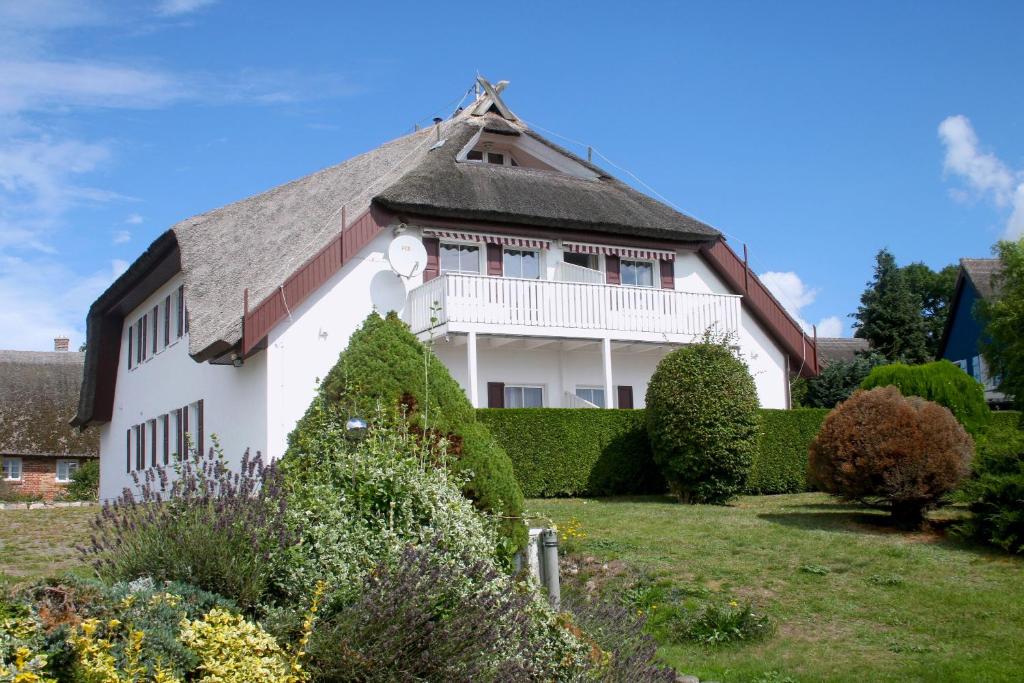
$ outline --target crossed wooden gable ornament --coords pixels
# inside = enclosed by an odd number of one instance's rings
[[[477,76],[476,81],[482,89],[483,93],[477,101],[471,113],[476,116],[481,116],[492,110],[496,111],[500,115],[509,120],[516,120],[516,116],[505,104],[499,95],[508,85],[510,81],[504,80],[500,81],[493,85],[487,80],[481,76]]]

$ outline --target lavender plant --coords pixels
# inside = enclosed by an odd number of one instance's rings
[[[287,504],[279,471],[275,465],[265,465],[259,452],[252,458],[247,450],[237,471],[230,469],[218,445],[205,455],[196,451],[169,466],[158,466],[132,475],[138,494],[127,488],[115,502],[105,504],[93,523],[92,543],[79,549],[101,578],[117,581],[149,577],[156,581],[181,581],[234,600],[243,608],[250,609],[266,596],[271,585],[271,564],[293,543],[286,520]]]

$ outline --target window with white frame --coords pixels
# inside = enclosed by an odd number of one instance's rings
[[[605,393],[603,387],[599,387],[577,386],[575,392],[577,397],[582,399],[600,408],[605,408]]]
[[[19,457],[3,457],[2,469],[3,479],[7,481],[20,481],[22,478],[22,459]]]
[[[543,407],[543,387],[539,386],[517,385],[505,385],[504,390],[504,404],[505,408],[538,408]]]
[[[67,483],[71,481],[73,473],[78,470],[80,464],[77,460],[59,459],[56,464],[56,481],[60,483]]]
[[[647,261],[620,260],[620,281],[622,285],[644,287],[654,287],[654,263]]]
[[[597,254],[580,253],[565,251],[563,254],[563,260],[567,263],[595,270],[600,270],[599,262],[599,258]]]
[[[535,250],[505,249],[503,256],[503,275],[506,277],[536,279],[540,278],[540,252]]]
[[[508,151],[496,151],[475,149],[467,152],[466,161],[491,164],[496,165],[511,166],[515,167],[520,165]]]
[[[442,272],[467,273],[480,274],[480,246],[454,243],[440,243],[440,268]]]

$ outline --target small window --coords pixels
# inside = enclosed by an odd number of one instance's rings
[[[144,425],[137,425],[133,427],[135,463],[135,470],[139,471],[145,468],[145,429]]]
[[[620,263],[620,276],[622,285],[642,287],[654,287],[654,266],[652,262],[622,260]]]
[[[440,248],[440,266],[442,272],[480,273],[480,250],[478,246],[441,243]]]
[[[540,255],[538,251],[518,250],[509,249],[504,251],[503,264],[503,273],[505,277],[536,279],[540,277]]]
[[[5,457],[3,460],[2,469],[3,479],[7,481],[20,481],[22,478],[22,459],[19,457]]]
[[[605,408],[605,393],[603,388],[597,387],[576,387],[576,396],[600,408]]]
[[[171,337],[171,302],[172,298],[169,294],[165,299],[163,306],[163,310],[164,314],[163,319],[163,347],[165,348],[170,345]]]
[[[128,327],[127,351],[128,359],[128,369],[132,369],[134,365],[134,350],[133,346],[134,342],[134,324]]]
[[[76,460],[58,460],[56,466],[56,481],[60,483],[67,483],[71,481],[73,473],[78,470],[80,463]]]
[[[487,154],[487,159],[488,163],[498,165],[505,165],[505,155],[501,153],[489,152]]]
[[[472,150],[467,153],[466,159],[470,161],[483,161],[483,152],[478,150]]]
[[[184,285],[178,287],[176,298],[176,337],[181,338],[187,331],[187,317],[184,298]]]
[[[538,408],[543,407],[543,388],[539,386],[516,386],[506,385],[504,389],[504,400],[505,408]]]
[[[159,305],[153,307],[151,314],[152,315],[151,326],[152,339],[151,342],[151,349],[154,356],[159,352]]]

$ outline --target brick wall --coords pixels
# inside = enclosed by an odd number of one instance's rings
[[[67,484],[56,481],[56,468],[58,459],[73,459],[83,463],[88,459],[80,458],[63,458],[36,456],[20,456],[22,461],[22,476],[20,481],[0,481],[0,486],[12,494],[39,497],[47,501],[52,500],[62,492]]]

